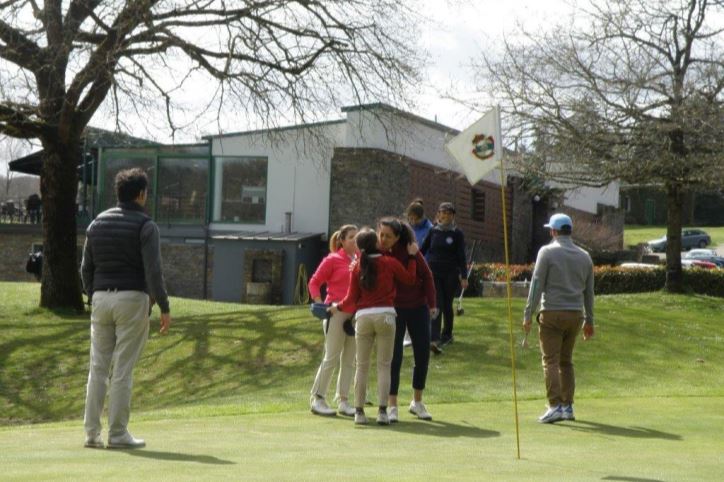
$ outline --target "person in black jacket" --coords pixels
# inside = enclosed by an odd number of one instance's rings
[[[171,323],[169,303],[161,268],[160,239],[158,227],[143,211],[147,196],[148,179],[144,171],[137,168],[118,172],[115,183],[118,205],[98,215],[87,229],[81,268],[83,286],[92,304],[90,366],[87,387],[84,421],[86,435],[85,448],[103,448],[100,419],[110,376],[108,447],[129,449],[145,447],[145,442],[132,436],[127,429],[129,419],[134,367],[142,352],[149,332],[149,313],[154,299],[161,309],[160,332],[165,335]]]
[[[437,295],[438,315],[432,320],[431,339],[431,350],[437,354],[441,353],[441,347],[453,341],[453,330],[454,314],[453,303],[455,295],[459,288],[467,289],[467,271],[464,234],[455,224],[455,208],[451,202],[442,202],[439,207],[437,215],[437,223],[428,233],[420,249],[425,256],[432,271]],[[443,318],[445,326],[441,330]]]

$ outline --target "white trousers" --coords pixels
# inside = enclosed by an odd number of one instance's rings
[[[347,398],[351,387],[355,371],[355,338],[346,334],[343,329],[343,324],[351,315],[343,312],[339,312],[326,321],[328,326],[325,338],[325,353],[316,375],[311,391],[312,397],[320,396],[325,398],[330,385],[334,370],[339,367],[339,371],[336,390],[336,398]]]
[[[91,437],[101,433],[101,416],[110,376],[109,415],[109,437],[117,437],[126,433],[129,420],[134,367],[142,352],[148,337],[149,327],[149,298],[146,293],[139,291],[99,291],[94,293],[92,299],[90,365],[88,378],[84,422],[86,434]]]

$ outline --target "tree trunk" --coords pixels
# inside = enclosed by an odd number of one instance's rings
[[[77,252],[76,204],[77,184],[77,169],[79,152],[78,141],[68,146],[44,144],[43,168],[41,178],[41,187],[44,235],[43,242],[43,263],[40,306],[53,309],[60,308],[83,309]]]
[[[667,205],[667,214],[668,218],[667,225],[666,266],[666,283],[665,287],[668,292],[676,293],[680,293],[684,291],[683,279],[683,275],[681,263],[681,250],[682,244],[681,235],[682,225],[683,195],[681,186],[675,183],[666,183]]]

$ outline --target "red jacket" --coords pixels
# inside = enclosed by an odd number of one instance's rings
[[[350,274],[350,282],[348,291],[345,297],[338,305],[339,310],[349,313],[353,313],[359,309],[375,307],[393,307],[396,294],[396,282],[411,285],[415,283],[416,277],[416,260],[411,256],[407,262],[407,269],[402,264],[391,256],[378,256],[371,259],[377,269],[375,287],[371,290],[364,290],[359,283],[359,275],[360,267],[358,263]]]
[[[416,258],[416,280],[414,285],[397,284],[397,294],[394,301],[394,306],[402,308],[416,308],[426,304],[431,309],[436,308],[436,293],[432,273],[421,252],[418,251]],[[398,243],[388,252],[384,254],[393,257],[402,263],[406,262],[408,255],[406,247]]]
[[[349,266],[352,260],[346,253],[342,247],[337,252],[331,253],[324,258],[309,281],[308,286],[310,295],[313,299],[321,295],[321,286],[326,284],[327,290],[327,295],[325,299],[325,303],[329,303],[341,300],[347,292],[349,286],[350,272]]]

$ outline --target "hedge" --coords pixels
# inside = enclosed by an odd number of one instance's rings
[[[663,289],[665,285],[665,270],[663,266],[655,269],[639,268],[626,268],[606,266],[595,266],[594,271],[594,285],[596,294],[607,294],[630,293],[657,291]],[[686,269],[684,273],[684,283],[685,289],[693,293],[720,297],[724,297],[724,270]],[[470,288],[466,294],[473,295],[480,293],[479,287],[482,281],[505,281],[505,265],[500,263],[475,264],[470,276]],[[511,281],[531,281],[534,265],[510,265]]]

